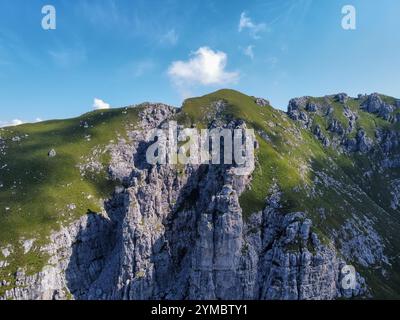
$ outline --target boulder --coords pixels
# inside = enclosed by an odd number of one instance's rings
[[[55,150],[56,149],[52,149],[48,152],[48,156],[51,158],[55,157],[57,154]]]

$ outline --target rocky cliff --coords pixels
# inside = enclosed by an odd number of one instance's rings
[[[62,221],[40,242],[35,238],[19,237],[15,244],[4,244],[2,251],[2,298],[7,299],[311,299],[364,298],[389,295],[396,296],[399,272],[396,255],[398,244],[395,233],[400,230],[396,216],[399,196],[396,174],[397,129],[386,126],[396,123],[398,105],[383,101],[379,94],[361,98],[358,105],[345,95],[328,96],[319,100],[308,97],[291,100],[287,114],[272,108],[266,100],[249,97],[233,91],[223,91],[198,99],[189,99],[181,110],[160,104],[148,104],[134,108],[138,118],[124,124],[124,135],[119,134],[102,147],[97,144],[81,157],[75,167],[82,180],[104,171],[107,181],[113,182],[113,191],[101,203],[101,208]],[[144,155],[150,142],[146,134],[151,128],[164,128],[171,119],[182,125],[218,128],[254,128],[257,133],[256,152],[257,166],[249,175],[239,176],[233,173],[234,165],[148,165]],[[37,271],[30,272],[28,262],[17,263],[11,259],[18,251],[23,257],[32,253],[46,260]],[[394,176],[380,184],[382,193],[388,188],[390,204],[373,196],[375,176],[388,175],[388,169]],[[364,113],[386,122],[373,130],[365,127]],[[344,284],[347,266],[355,267],[354,282],[350,288]],[[94,119],[79,120],[79,126],[90,127]],[[77,204],[67,202],[67,210],[77,211]],[[13,138],[2,139],[5,145]]]

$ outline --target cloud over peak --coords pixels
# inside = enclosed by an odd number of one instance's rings
[[[110,109],[110,105],[102,100],[101,99],[95,98],[94,100],[93,107],[95,110]]]
[[[44,121],[40,118],[37,118],[33,121],[29,121],[31,122],[24,121],[20,119],[15,119],[11,121],[1,121],[0,119],[0,128],[8,127],[17,126],[28,123],[35,123]]]
[[[208,47],[200,47],[199,49],[191,54],[191,58],[187,61],[174,61],[170,66],[168,70],[168,74],[173,81],[179,85],[189,84],[194,85],[198,84],[203,85],[222,85],[237,82],[239,78],[239,72],[230,72],[225,70],[227,63],[227,54],[221,51],[214,51]]]
[[[25,123],[25,122],[19,119],[15,119],[9,122],[0,121],[0,128],[3,127],[17,126]]]

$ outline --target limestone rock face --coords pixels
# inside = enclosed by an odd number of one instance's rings
[[[336,95],[335,94],[335,98],[338,102],[342,103],[346,103],[347,102],[349,98],[347,94],[345,93],[340,93]]]
[[[378,94],[374,93],[374,94],[369,95],[365,102],[360,106],[365,109],[368,112],[377,114],[386,120],[390,120],[390,115],[393,111],[394,110],[394,106],[384,102]]]
[[[270,106],[270,102],[267,100],[263,98],[255,98],[255,103],[260,106],[263,107]]]
[[[312,111],[316,110],[316,106],[315,105],[309,106],[308,102],[308,97],[303,97],[299,98],[295,98],[291,100],[290,100],[288,108],[288,114],[291,119],[300,121],[306,129],[307,128],[311,126],[311,125],[309,117],[306,112],[302,111],[306,109],[307,108],[311,111],[312,109]]]

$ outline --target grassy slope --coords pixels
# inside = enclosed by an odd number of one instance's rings
[[[339,154],[333,149],[326,149],[310,133],[288,118],[286,114],[269,106],[263,107],[256,105],[253,98],[232,90],[222,90],[205,96],[187,100],[178,116],[178,121],[188,126],[206,127],[213,112],[212,103],[221,99],[229,103],[222,115],[245,120],[256,132],[260,147],[257,151],[258,163],[252,179],[251,188],[242,195],[240,200],[245,217],[264,208],[266,197],[273,184],[278,184],[284,193],[284,211],[305,211],[314,221],[314,228],[323,240],[332,228],[338,228],[353,214],[367,215],[378,220],[378,231],[391,239],[390,255],[396,255],[400,248],[397,232],[400,228],[398,224],[398,211],[389,211],[388,180],[376,173],[370,182],[363,178],[363,173],[376,160],[361,155],[352,157]],[[90,210],[99,211],[101,199],[108,196],[113,186],[103,174],[82,178],[76,166],[98,146],[102,151],[111,139],[116,141],[118,134],[124,135],[124,126],[136,123],[138,109],[116,109],[103,112],[94,112],[75,119],[49,122],[3,129],[0,134],[7,144],[6,155],[0,155],[0,165],[9,164],[5,170],[0,170],[0,183],[5,184],[0,190],[0,245],[10,242],[17,248],[12,263],[7,269],[0,269],[0,278],[7,276],[19,265],[30,265],[33,271],[39,270],[47,258],[33,252],[25,256],[18,245],[20,237],[40,239],[44,242],[49,230],[57,227],[59,222],[69,220]],[[374,287],[376,296],[385,297],[396,297],[400,291],[400,280],[395,275],[390,281],[381,278],[376,271],[364,270],[368,274],[367,281]],[[366,129],[368,136],[373,137],[376,126],[389,127],[388,123],[373,115],[360,111],[358,101],[352,100],[347,104],[360,115],[356,126]],[[319,186],[320,194],[313,195],[312,190],[317,172],[323,172],[342,182],[342,188],[330,188]],[[331,104],[335,107],[332,116],[342,122],[344,127],[348,126],[342,114],[343,105],[325,98],[313,98],[314,102]],[[314,115],[314,123],[320,124],[325,134],[330,118]],[[56,158],[49,158],[46,153],[53,148],[58,152]],[[321,220],[319,208],[325,208],[326,220]],[[80,121],[87,121],[91,127],[86,129],[80,126]],[[20,142],[10,142],[11,137],[24,136]],[[68,210],[67,205],[73,203],[77,206],[76,210]],[[400,172],[392,171],[391,178],[400,177]],[[101,161],[106,165],[108,155],[104,154]],[[366,193],[357,192],[360,185]],[[92,136],[90,142],[85,139],[86,135]],[[383,199],[379,192],[384,193],[388,199]],[[393,268],[399,268],[396,260]],[[269,136],[267,141],[261,137]]]
[[[34,273],[41,269],[47,260],[39,251],[38,244],[45,243],[50,231],[58,228],[60,223],[69,221],[89,211],[97,212],[101,211],[102,200],[109,196],[114,187],[114,183],[106,179],[106,173],[108,156],[105,150],[111,140],[117,141],[118,137],[124,137],[126,125],[136,124],[139,107],[96,111],[74,119],[50,121],[0,129],[0,136],[5,142],[6,147],[0,157],[0,184],[4,185],[0,189],[0,248],[11,243],[14,252],[6,259],[11,265],[0,270],[0,279],[12,280],[17,267],[26,266],[29,272]],[[104,166],[102,171],[83,176],[77,166],[91,156],[95,149],[100,151],[98,159]],[[21,238],[36,239],[35,245],[29,254],[24,254],[20,242]],[[51,159],[47,152],[55,148],[57,155]],[[0,260],[4,259],[0,251]],[[77,208],[67,207],[72,204]],[[18,136],[21,141],[15,141]],[[83,124],[87,122],[87,129]]]

